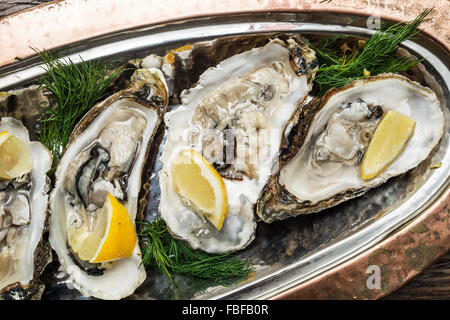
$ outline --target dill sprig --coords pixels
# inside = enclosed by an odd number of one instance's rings
[[[253,269],[250,263],[231,254],[211,254],[197,250],[193,250],[180,241],[173,238],[170,234],[163,219],[158,218],[152,222],[147,221],[143,223],[144,226],[139,234],[142,251],[143,265],[157,270],[164,274],[173,282],[172,274],[182,274],[188,276],[197,281],[208,280],[216,284],[223,285],[230,285],[247,278]]]
[[[59,161],[66,146],[73,130],[83,115],[97,102],[105,96],[108,88],[123,70],[119,68],[109,73],[107,67],[98,60],[86,62],[81,59],[80,64],[75,64],[71,59],[61,60],[56,59],[50,52],[44,50],[38,53],[45,64],[44,68],[46,72],[39,80],[40,85],[47,89],[51,93],[50,98],[56,104],[55,108],[47,109],[42,116],[40,140],[53,153],[53,164],[49,174],[54,172],[56,165]]]
[[[420,60],[413,60],[403,57],[398,57],[395,53],[400,43],[404,41],[412,38],[420,32],[418,28],[421,23],[425,21],[427,16],[431,13],[432,9],[426,9],[413,20],[406,23],[397,23],[375,33],[368,39],[361,49],[356,50],[347,55],[338,56],[332,49],[336,37],[323,40],[320,44],[314,47],[318,55],[320,66],[314,80],[314,84],[316,95],[321,96],[328,90],[332,88],[341,87],[357,79],[367,77],[363,73],[365,69],[369,71],[371,76],[383,73],[404,71],[420,62]]]

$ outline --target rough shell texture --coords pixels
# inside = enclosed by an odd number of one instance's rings
[[[41,143],[29,140],[29,131],[18,119],[7,117],[3,117],[0,121],[0,132],[6,130],[15,135],[25,142],[29,148],[32,158],[33,165],[28,186],[16,193],[21,195],[28,194],[28,202],[31,209],[29,213],[28,223],[22,222],[18,225],[16,240],[8,245],[14,248],[14,264],[10,272],[0,279],[0,299],[39,299],[43,292],[44,287],[39,278],[45,267],[52,259],[49,245],[43,238],[44,233],[48,230],[47,219],[49,180],[46,174],[51,165],[52,157],[50,153]],[[4,209],[3,204],[5,203],[0,203],[0,209]],[[9,186],[4,192],[11,192]],[[12,214],[17,213],[17,207]],[[4,264],[1,268],[5,268]]]
[[[278,154],[284,128],[299,105],[303,103],[311,89],[311,82],[317,67],[314,54],[298,35],[291,37],[287,35],[281,38],[240,37],[236,38],[243,46],[236,51],[243,51],[224,60],[202,73],[197,84],[192,89],[186,89],[181,95],[182,105],[167,114],[165,118],[168,133],[161,158],[164,167],[159,174],[161,193],[160,212],[173,236],[183,240],[193,248],[218,253],[230,252],[243,249],[253,240],[256,226],[254,219],[254,205],[259,193],[273,169]],[[190,137],[195,136],[198,128],[202,131],[200,137],[207,137],[210,130],[222,135],[225,128],[232,130],[237,137],[249,137],[262,128],[270,130],[270,139],[259,140],[257,150],[264,150],[269,146],[269,151],[265,160],[254,165],[254,170],[247,170],[251,165],[240,167],[235,163],[223,169],[215,167],[223,177],[228,197],[228,213],[222,229],[218,231],[203,218],[185,206],[175,191],[171,181],[170,164],[180,149],[200,147],[192,143]],[[184,61],[194,63],[199,50],[207,57],[213,57],[215,53],[222,57],[239,47],[228,38],[195,45]],[[265,93],[267,88],[274,91],[268,95],[269,103],[265,103],[258,94]],[[204,142],[200,149],[201,153],[212,163],[209,157]],[[249,151],[233,151],[237,158]],[[229,146],[231,139],[218,146]],[[252,114],[259,116],[248,121]],[[274,76],[260,77],[261,73]],[[255,91],[252,86],[262,86]],[[222,140],[216,136],[211,141]],[[190,70],[196,70],[189,63]],[[274,81],[267,83],[272,77]]]
[[[393,74],[385,74],[356,81],[344,87],[329,90],[322,99],[316,98],[298,112],[295,118],[297,122],[293,127],[284,144],[285,148],[282,150],[280,170],[276,175],[272,176],[259,197],[256,212],[265,222],[270,222],[284,219],[302,214],[317,212],[362,195],[371,189],[385,182],[390,178],[406,172],[416,167],[427,157],[438,143],[443,131],[444,119],[440,104],[433,91],[416,83],[402,76]],[[312,201],[308,199],[301,199],[285,186],[286,172],[292,177],[291,181],[301,181],[301,177],[296,172],[294,167],[300,168],[299,162],[309,149],[312,137],[318,135],[311,132],[318,114],[329,106],[333,105],[336,99],[345,100],[358,98],[363,90],[366,98],[370,96],[371,100],[381,104],[386,110],[393,109],[402,110],[408,112],[406,108],[416,108],[412,116],[417,123],[415,134],[415,138],[410,141],[400,157],[387,169],[379,176],[369,181],[364,181],[355,176],[356,183],[347,186],[318,201]],[[422,99],[422,103],[416,104],[412,103],[417,99]],[[375,90],[369,94],[372,85]],[[407,158],[413,159],[408,163]],[[419,147],[413,145],[418,142]],[[407,96],[401,96],[404,92]],[[421,136],[425,138],[420,141]]]
[[[43,109],[51,106],[46,92],[36,85],[33,85],[26,88],[4,92],[0,92],[0,116],[11,117],[21,121],[28,130],[29,134],[31,140],[38,140],[39,128],[39,122]]]
[[[306,73],[311,82],[318,67],[318,62],[315,56],[315,52],[309,47],[308,41],[304,38],[297,34],[285,33],[265,33],[260,35],[243,35],[223,37],[209,41],[196,42],[191,49],[174,53],[175,58],[173,63],[174,71],[174,98],[179,97],[182,90],[193,87],[199,79],[201,74],[211,67],[214,67],[222,61],[236,55],[252,49],[264,46],[275,39],[285,42],[289,39],[293,40],[297,45],[296,51],[291,54],[295,54],[300,58],[297,62],[301,73]],[[175,99],[174,104],[181,103]]]
[[[133,220],[138,219],[145,207],[145,198],[150,189],[148,184],[141,185],[142,180],[148,175],[152,167],[157,147],[153,142],[158,133],[159,126],[168,103],[167,89],[163,75],[159,70],[137,69],[132,77],[129,87],[116,93],[92,108],[83,118],[75,129],[57,169],[55,188],[52,192],[50,202],[52,214],[50,225],[50,243],[57,254],[64,271],[68,273],[74,287],[86,296],[92,296],[103,299],[119,299],[130,295],[144,281],[146,274],[143,266],[138,242],[132,256],[112,262],[109,268],[101,268],[94,272],[90,272],[98,266],[82,266],[79,261],[76,261],[67,244],[66,213],[67,208],[66,195],[66,172],[76,156],[87,148],[92,147],[92,143],[99,139],[99,135],[108,122],[118,109],[138,114],[145,119],[142,136],[137,144],[138,148],[134,157],[128,173],[124,204]],[[110,144],[120,148],[128,146],[117,144]],[[111,126],[112,131],[117,127]]]

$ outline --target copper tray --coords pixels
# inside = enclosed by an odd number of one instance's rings
[[[259,223],[255,241],[239,255],[252,261],[257,266],[256,273],[249,280],[231,287],[209,288],[206,293],[193,295],[189,283],[183,289],[183,298],[212,299],[269,299],[292,298],[302,299],[379,298],[400,287],[450,249],[449,235],[450,165],[449,135],[445,134],[438,149],[419,170],[425,171],[420,181],[413,181],[413,175],[407,174],[391,180],[361,197],[315,215],[287,220],[267,225]],[[42,74],[43,70],[30,47],[41,49],[58,48],[58,57],[69,57],[75,61],[103,58],[116,58],[127,59],[155,52],[160,53],[186,43],[230,35],[282,31],[309,34],[347,34],[365,37],[375,32],[367,28],[367,17],[373,14],[381,14],[383,10],[364,7],[350,11],[355,1],[340,1],[339,5],[331,3],[321,4],[317,1],[304,1],[300,4],[287,4],[283,1],[273,1],[262,4],[258,1],[183,1],[182,9],[176,1],[89,1],[76,0],[72,1],[57,1],[0,19],[0,41],[4,44],[0,53],[0,91],[23,86]],[[448,26],[428,23],[428,30],[439,32],[437,37],[425,32],[412,41],[404,42],[403,47],[416,56],[425,58],[422,68],[437,82],[427,83],[437,88],[446,116],[445,133],[449,130],[450,69],[448,38]],[[132,297],[140,299],[156,298],[161,299],[169,298],[164,277],[152,273]],[[47,291],[43,298],[52,299],[80,298],[78,292],[67,287],[62,280],[48,276]],[[371,274],[371,266],[380,267],[381,287],[369,289],[367,282]],[[393,7],[387,9],[384,17],[394,21],[392,13],[400,13]],[[442,162],[442,166],[435,170],[427,169],[429,165]],[[397,20],[407,20],[416,14],[397,16]]]

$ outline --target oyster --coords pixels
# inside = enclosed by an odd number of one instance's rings
[[[144,280],[146,276],[138,242],[131,257],[103,263],[91,263],[82,259],[78,253],[75,244],[89,233],[99,218],[98,213],[104,203],[108,193],[114,195],[126,208],[133,222],[145,206],[144,199],[150,187],[146,182],[141,189],[141,177],[151,169],[155,155],[153,146],[163,114],[168,104],[168,94],[164,77],[158,69],[137,69],[131,78],[129,87],[114,94],[91,109],[83,118],[75,129],[56,171],[56,183],[50,199],[51,214],[50,227],[50,244],[56,252],[63,269],[67,272],[74,287],[86,296],[92,296],[103,299],[119,299],[130,295]]]
[[[167,135],[161,158],[163,167],[159,174],[161,196],[159,210],[172,235],[184,241],[193,248],[216,253],[230,252],[244,248],[253,240],[256,226],[254,219],[254,206],[258,195],[276,166],[284,129],[293,113],[308,95],[317,65],[315,54],[303,41],[299,36],[292,36],[284,41],[278,38],[272,39],[269,43],[233,56],[208,69],[201,75],[198,83],[192,88],[183,91],[181,95],[182,104],[165,116]],[[220,232],[198,212],[192,209],[175,191],[170,168],[179,151],[184,149],[194,149],[204,156],[215,168],[224,180],[228,201],[228,212]],[[312,71],[306,66],[314,66]]]
[[[12,90],[5,92],[0,92],[0,115],[14,118],[22,122],[25,127],[29,129],[29,138],[33,141],[38,140],[39,136],[39,130],[41,115],[44,110],[50,106],[50,102],[47,95],[47,92],[37,85],[32,85],[28,87],[16,90]]]
[[[318,66],[318,60],[314,57],[315,53],[310,49],[305,39],[296,34],[288,33],[264,33],[260,34],[254,34],[222,37],[213,40],[197,42],[191,45],[187,44],[168,52],[162,60],[166,63],[162,68],[168,69],[167,62],[171,64],[173,83],[172,87],[174,104],[182,104],[178,99],[182,90],[195,86],[201,75],[209,68],[217,66],[219,63],[235,55],[240,54],[255,48],[264,46],[275,39],[286,45],[294,42],[297,44],[290,46],[292,60],[294,61],[296,72],[301,73],[313,78]]]
[[[322,99],[315,99],[298,112],[298,122],[289,134],[289,145],[283,152],[281,170],[269,180],[258,201],[257,214],[266,222],[284,219],[301,214],[316,212],[336,205],[344,201],[361,195],[385,182],[390,178],[404,173],[416,167],[429,156],[443,134],[444,118],[439,101],[433,91],[400,75],[392,74],[385,74],[355,81],[344,87],[328,91]],[[380,118],[387,110],[393,110],[411,117],[416,123],[414,134],[398,158],[379,175],[369,180],[362,180],[360,170],[361,159],[369,143]]]
[[[0,180],[0,296],[7,298],[40,298],[45,286],[38,283],[36,278],[51,260],[50,250],[42,240],[46,227],[49,180],[46,173],[50,168],[52,161],[52,157],[49,151],[40,142],[30,141],[28,129],[19,120],[8,117],[2,117],[0,123],[0,132],[7,131],[23,141],[30,152],[32,164],[31,171],[21,176],[6,180]]]

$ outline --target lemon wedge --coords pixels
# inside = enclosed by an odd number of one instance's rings
[[[182,150],[177,156],[171,166],[171,175],[175,190],[188,205],[197,213],[202,215],[215,226],[217,230],[221,229],[227,213],[227,195],[225,185],[221,176],[209,162],[200,154],[194,150]]]
[[[127,258],[131,256],[136,245],[137,237],[133,223],[127,210],[113,195],[108,194],[104,208],[107,212],[108,222],[105,233],[102,239],[97,252],[91,260],[93,263],[110,261],[122,258]]]
[[[122,258],[127,258],[131,256],[136,245],[137,237],[133,223],[127,210],[112,194],[108,194],[103,208],[98,211],[94,222],[89,231],[86,225],[76,228],[71,227],[68,231],[68,241],[73,251],[77,253],[80,259],[94,263],[108,262]]]
[[[365,153],[361,165],[361,173],[362,179],[366,180],[371,179],[377,176],[385,170],[401,153],[414,132],[416,122],[410,117],[390,109],[382,118],[377,126],[373,136]]]
[[[30,151],[26,143],[13,134],[8,131],[2,131],[0,134],[0,179],[13,179],[21,176],[31,171],[32,169],[32,159]]]

